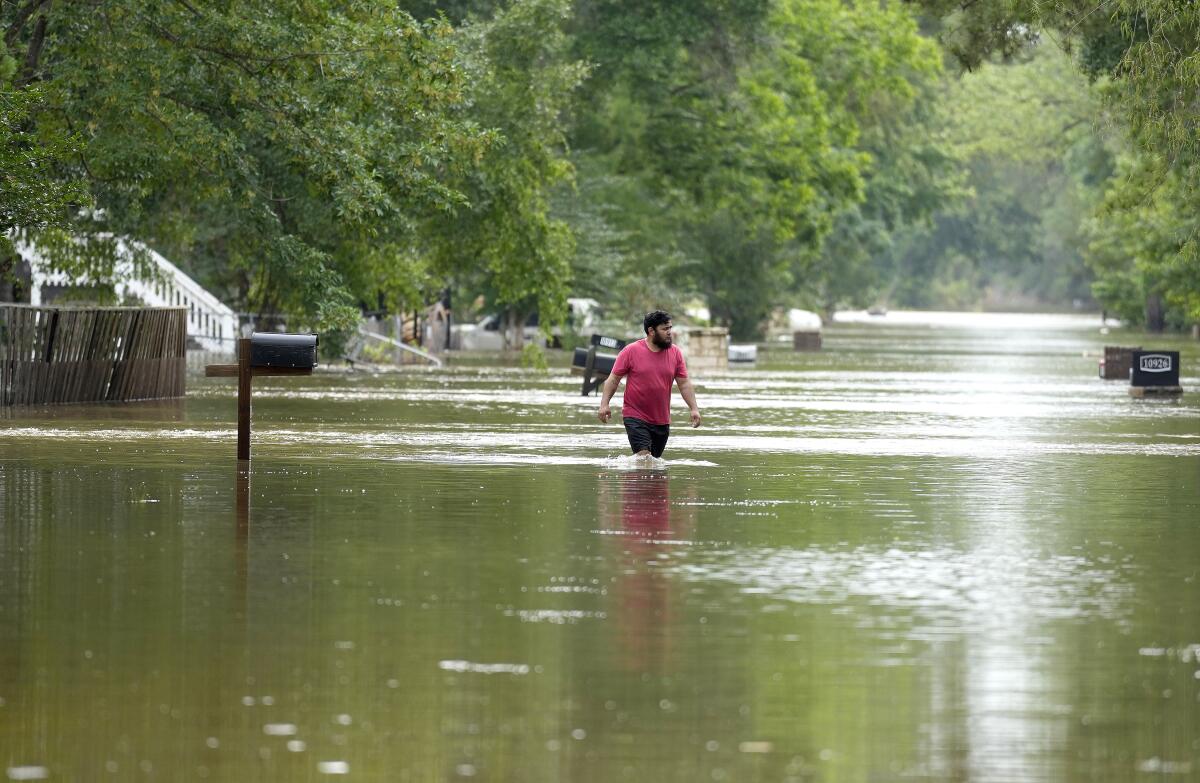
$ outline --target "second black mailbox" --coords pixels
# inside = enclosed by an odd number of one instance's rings
[[[611,373],[616,360],[616,356],[607,354],[596,353],[593,366],[593,373],[599,375],[607,375]],[[586,367],[588,350],[583,348],[574,348],[572,367],[582,369]]]
[[[311,369],[316,366],[318,338],[316,334],[262,333],[257,331],[251,335],[251,348],[250,363],[252,367],[265,367]]]
[[[1174,387],[1179,385],[1180,367],[1180,355],[1178,351],[1147,351],[1134,349],[1132,353],[1131,384],[1136,387]]]

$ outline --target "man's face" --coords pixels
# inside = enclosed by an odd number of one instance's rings
[[[673,325],[671,321],[667,322],[652,328],[648,331],[648,338],[657,346],[665,348],[671,346],[673,341]]]

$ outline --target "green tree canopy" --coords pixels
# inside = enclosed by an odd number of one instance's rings
[[[1108,190],[1103,215],[1109,223],[1137,233],[1136,225],[1149,225],[1155,252],[1151,255],[1138,237],[1122,238],[1094,224],[1090,258],[1099,276],[1095,293],[1105,303],[1137,321],[1147,320],[1152,327],[1199,318],[1193,304],[1200,295],[1200,276],[1193,274],[1200,264],[1197,224],[1185,218],[1200,202],[1200,36],[1200,6],[1164,0],[1123,0],[1098,4],[1089,0],[1068,0],[1049,4],[1026,0],[963,4],[942,0],[921,0],[919,4],[941,21],[941,39],[965,67],[972,70],[993,55],[1012,56],[1026,49],[1031,42],[1047,39],[1076,56],[1081,71],[1099,81],[1108,104],[1126,128],[1136,161],[1122,164],[1123,179]],[[1148,297],[1141,309],[1127,299],[1130,295]]]
[[[306,313],[324,326],[345,325],[357,318],[356,301],[376,293],[378,271],[402,255],[421,216],[460,207],[466,198],[447,183],[453,172],[481,155],[492,139],[456,110],[465,96],[448,25],[416,23],[408,14],[371,5],[286,0],[282,2],[146,3],[119,0],[99,6],[43,3],[5,4],[3,14],[15,42],[29,49],[25,62],[47,97],[37,128],[52,138],[78,134],[82,142],[76,175],[86,180],[100,210],[72,227],[83,234],[111,232],[150,240],[211,284],[237,292],[242,303],[264,310]]]
[[[665,4],[652,10],[605,3],[605,15],[580,30],[581,48],[597,60],[597,81],[589,85],[591,102],[582,110],[574,142],[580,156],[594,162],[580,168],[605,170],[610,176],[576,214],[587,214],[588,232],[602,240],[610,258],[619,258],[630,244],[653,249],[627,251],[629,267],[655,282],[665,276],[674,280],[677,301],[693,291],[706,301],[717,321],[730,326],[738,338],[756,334],[771,307],[795,300],[814,285],[814,264],[839,212],[864,199],[873,157],[861,144],[863,127],[881,127],[911,108],[920,82],[933,78],[939,68],[935,50],[903,8],[866,2],[847,4],[830,0],[779,0],[771,4],[742,2],[739,8]],[[888,210],[921,211],[901,202],[922,198],[921,187],[895,191]],[[597,191],[625,201],[626,209],[602,209]]]
[[[1110,155],[1103,130],[1097,127],[1101,104],[1098,93],[1059,48],[1048,44],[1033,46],[1008,64],[986,63],[970,75],[948,79],[937,104],[939,147],[961,162],[966,193],[934,211],[928,224],[917,223],[889,235],[894,242],[876,259],[889,280],[884,296],[891,306],[973,308],[986,305],[1042,307],[1086,299],[1091,277],[1085,265],[1082,224],[1100,198],[1099,182],[1108,176]]]
[[[566,154],[566,130],[573,93],[586,76],[587,67],[571,58],[570,42],[563,28],[571,9],[567,0],[517,0],[488,20],[465,23],[457,38],[469,85],[467,93],[471,121],[497,131],[499,138],[455,184],[470,200],[469,206],[441,216],[433,225],[432,249],[440,276],[489,295],[493,304],[509,313],[514,326],[536,308],[548,322],[562,319],[569,287],[574,238],[567,224],[551,215],[551,190],[570,182],[574,174]]]

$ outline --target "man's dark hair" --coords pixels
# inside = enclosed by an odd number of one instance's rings
[[[670,314],[661,310],[655,310],[646,315],[643,322],[644,332],[648,333],[653,328],[673,320]]]

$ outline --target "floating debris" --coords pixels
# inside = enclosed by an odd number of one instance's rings
[[[606,619],[606,613],[601,611],[581,610],[558,610],[544,609],[542,610],[507,610],[504,615],[518,617],[521,622],[532,623],[573,624],[582,619]]]
[[[766,741],[746,741],[740,743],[738,747],[740,753],[770,753],[773,749],[773,743]]]
[[[1179,762],[1162,760],[1157,757],[1153,757],[1139,763],[1138,767],[1139,771],[1147,773],[1176,774],[1190,774],[1192,767],[1191,762]]]
[[[438,666],[441,670],[466,673],[496,674],[501,673],[519,675],[526,675],[530,673],[530,666],[524,664],[502,663],[477,663],[459,660],[444,660],[439,662]]]

